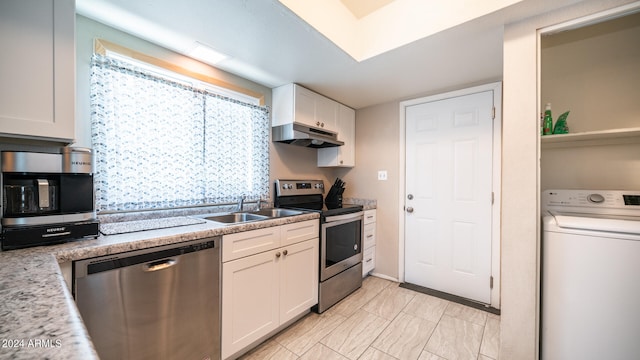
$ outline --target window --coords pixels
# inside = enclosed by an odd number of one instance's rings
[[[252,200],[268,196],[269,184],[269,116],[267,108],[214,93],[210,89],[197,87],[176,77],[168,77],[120,58],[116,58],[95,54],[92,60],[91,89],[91,102],[92,144],[95,154],[96,209],[100,211],[144,210],[234,202],[241,194]]]

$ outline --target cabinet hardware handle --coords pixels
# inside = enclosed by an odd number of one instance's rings
[[[366,262],[368,263],[372,261],[372,259],[368,259]]]
[[[289,252],[285,249],[283,252],[283,254],[285,257],[288,253]]]
[[[371,238],[374,236],[372,235],[367,235],[367,238]]]
[[[375,216],[370,215],[372,216],[367,216],[368,219],[371,219]]]
[[[320,126],[320,122],[318,122],[320,121],[316,122],[316,126]]]
[[[324,127],[326,125],[323,123],[321,123],[321,127]]]
[[[282,253],[278,252],[275,254],[276,258],[278,258],[282,255],[280,254]]]

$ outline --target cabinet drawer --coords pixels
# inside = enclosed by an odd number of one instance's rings
[[[364,224],[367,225],[365,224],[375,223],[376,221],[376,210],[374,209],[370,210],[366,210],[364,213]]]
[[[222,245],[222,261],[224,262],[236,259],[274,249],[280,246],[281,227],[272,227],[243,232],[223,236]]]
[[[285,246],[307,240],[319,237],[319,220],[315,219],[301,222],[288,224],[281,226],[281,246]]]
[[[364,225],[363,242],[363,249],[367,249],[376,244],[376,223],[372,223]]]
[[[365,250],[363,254],[363,276],[367,274],[375,268],[375,246]]]

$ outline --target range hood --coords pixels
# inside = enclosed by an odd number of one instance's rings
[[[317,148],[334,147],[344,145],[344,142],[337,140],[337,133],[325,130],[318,129],[297,123],[290,123],[273,127],[272,132],[273,141],[306,147]]]

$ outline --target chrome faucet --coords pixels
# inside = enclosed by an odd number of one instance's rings
[[[243,195],[241,196],[240,197],[238,203],[238,211],[242,212],[243,210],[245,196]]]
[[[257,206],[256,210],[259,211],[261,209],[261,205],[262,199],[260,196],[257,201]]]

